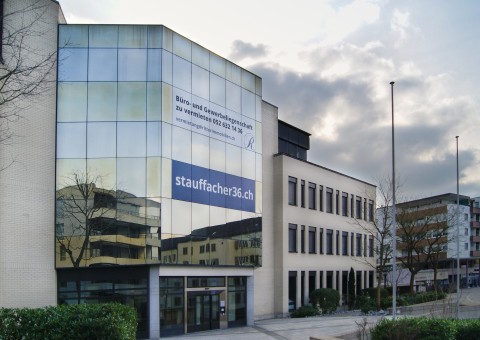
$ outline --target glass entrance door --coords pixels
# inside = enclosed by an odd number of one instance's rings
[[[216,329],[220,328],[220,304],[219,291],[209,291],[207,292],[188,292],[187,299],[188,299],[187,306],[187,333]]]

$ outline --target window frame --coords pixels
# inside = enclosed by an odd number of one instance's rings
[[[297,253],[298,251],[297,238],[298,237],[297,232],[298,227],[297,224],[289,223],[288,226],[288,249],[289,253]]]
[[[316,210],[316,184],[311,182],[308,182],[308,201],[309,209]]]
[[[298,202],[297,193],[297,178],[290,176],[288,176],[288,204],[292,206],[297,206]]]
[[[326,212],[332,214],[333,214],[333,189],[328,187],[326,189]]]
[[[316,227],[309,226],[308,233],[308,248],[309,254],[316,254]]]

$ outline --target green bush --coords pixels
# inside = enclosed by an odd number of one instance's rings
[[[471,319],[473,320],[455,320],[457,331],[456,339],[463,340],[475,340],[479,338],[480,330],[480,319],[475,319],[477,320]]]
[[[10,308],[0,309],[0,339],[10,340],[19,339],[46,339],[50,340],[71,339],[75,340],[88,339],[136,339],[137,317],[135,309],[129,306],[118,304],[80,304],[78,305],[63,305],[56,307],[52,307],[32,309],[25,308],[19,309]]]
[[[370,298],[375,300],[377,295],[377,288],[374,287],[372,288],[363,289],[361,292],[362,295],[368,295]],[[389,293],[387,289],[383,288],[381,288],[380,291],[380,297],[381,299],[385,298],[389,296]]]
[[[397,296],[397,306],[406,306],[423,303],[433,301],[440,300],[446,298],[447,294],[443,292],[436,292],[432,291],[432,292],[417,293],[412,295],[409,294]],[[393,297],[389,296],[381,299],[381,309],[387,309],[392,307],[392,298]]]
[[[372,299],[368,294],[365,294],[357,296],[356,302],[356,306],[360,309],[362,313],[366,314],[371,311],[375,311],[377,310],[376,303],[375,299]]]
[[[456,328],[454,320],[446,319],[419,317],[421,318],[403,318],[395,320],[388,319],[384,319],[377,324],[371,331],[371,339],[374,340],[413,339],[430,340],[452,340],[456,339]]]
[[[312,316],[316,316],[320,314],[317,308],[311,305],[304,305],[302,306],[296,310],[290,313],[290,316],[293,318],[300,318]]]
[[[318,306],[321,310],[322,314],[330,313],[335,312],[339,305],[340,297],[338,291],[333,289],[325,288],[321,288],[313,291],[310,295],[310,301],[314,306]]]

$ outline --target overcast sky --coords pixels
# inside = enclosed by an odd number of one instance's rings
[[[468,0],[390,0],[298,0],[294,1],[272,0],[245,0],[238,2],[219,0],[59,0],[68,23],[162,24],[263,78],[263,99],[279,107],[279,118],[311,133],[311,149],[308,156],[310,161],[372,183],[391,171],[391,81],[394,81],[396,160],[396,171],[402,185],[402,197],[416,198],[456,191],[456,149],[455,136],[459,135],[460,194],[480,197],[480,100],[477,89],[480,73],[480,1]]]

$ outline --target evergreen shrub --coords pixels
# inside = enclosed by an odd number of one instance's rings
[[[74,340],[103,339],[128,340],[136,338],[137,318],[136,310],[132,307],[116,303],[92,304],[64,305],[52,307],[29,309],[31,308],[0,308],[0,339],[5,340],[28,339],[38,340],[42,339],[53,340],[69,339]]]

